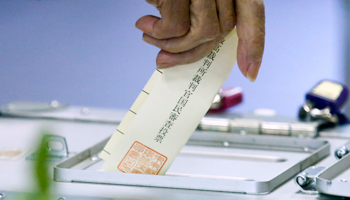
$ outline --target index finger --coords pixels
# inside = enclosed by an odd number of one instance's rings
[[[242,0],[236,0],[237,32],[239,39],[237,55],[237,59],[238,65],[241,71],[249,80],[253,82],[256,78],[258,74],[261,63],[264,50],[265,38],[265,16],[264,5],[263,0],[252,0],[248,1]]]
[[[191,23],[190,22],[190,0],[147,0],[147,2],[157,7],[160,12],[161,18],[149,15],[142,17],[136,22],[135,26],[141,30],[145,33],[155,38],[160,39],[164,39],[183,36],[189,31]]]

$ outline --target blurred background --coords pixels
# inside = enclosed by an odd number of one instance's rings
[[[125,1],[105,0],[0,0],[0,105],[19,100],[47,102],[54,100],[74,105],[97,107],[129,109],[156,67],[155,58],[159,50],[141,41],[142,33],[133,26],[136,20],[146,14],[158,15],[157,10],[142,0],[131,0]],[[225,85],[229,87],[242,87],[244,94],[244,103],[229,110],[233,112],[250,112],[258,108],[266,108],[276,110],[278,114],[285,116],[296,116],[299,106],[303,104],[306,92],[323,79],[330,79],[350,84],[349,61],[350,27],[350,0],[315,0],[311,1],[297,0],[265,0],[266,14],[266,44],[262,66],[257,80],[253,84],[244,78],[236,65]]]

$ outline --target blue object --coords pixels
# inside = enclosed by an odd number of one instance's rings
[[[310,91],[307,94],[305,99],[313,104],[313,108],[323,109],[327,107],[331,108],[330,109],[332,114],[339,114],[348,97],[348,93],[349,93],[347,86],[343,84],[334,81],[328,80],[324,80],[320,82]]]

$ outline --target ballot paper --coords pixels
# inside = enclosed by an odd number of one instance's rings
[[[236,61],[238,37],[235,28],[225,39],[204,58],[194,63],[174,67],[155,71],[146,85],[143,89],[134,103],[101,153],[100,156],[105,162],[103,169],[107,171],[160,175],[164,175],[170,166],[200,122],[210,107],[215,96],[229,75]]]

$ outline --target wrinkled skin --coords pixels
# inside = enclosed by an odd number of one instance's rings
[[[177,65],[191,63],[199,60],[206,55],[236,26],[239,39],[237,58],[238,65],[243,75],[251,81],[255,81],[258,74],[262,59],[264,49],[265,37],[265,13],[263,0],[145,0],[150,4],[156,7],[160,11],[161,18],[149,15],[141,17],[135,24],[137,28],[144,32],[143,37],[144,41],[161,49],[156,59],[157,67],[161,69],[171,67]]]

